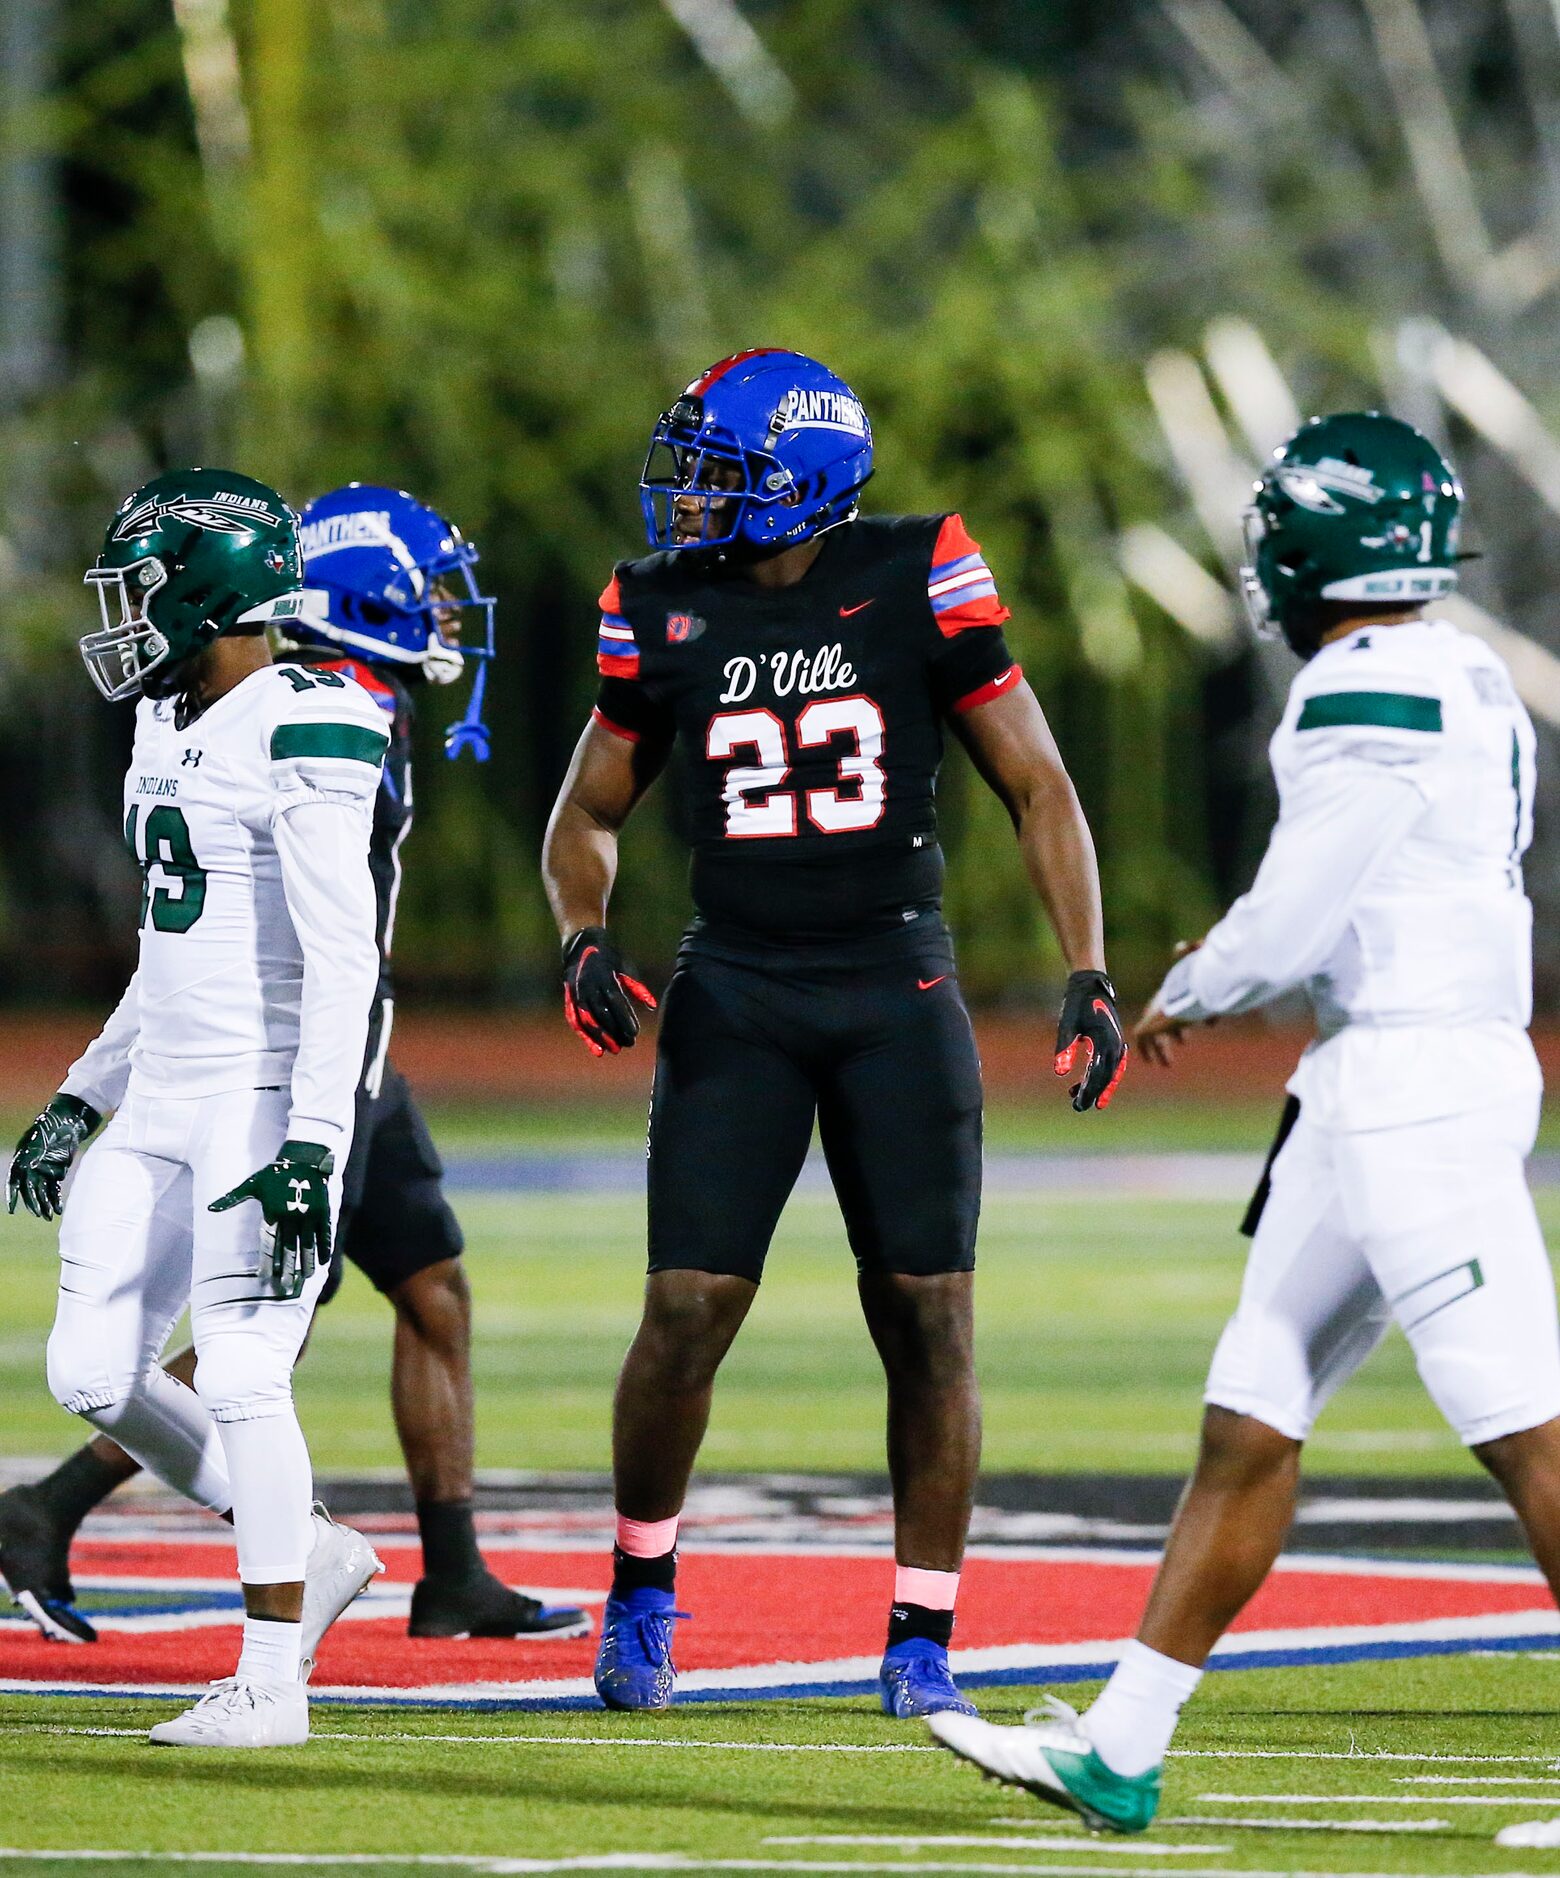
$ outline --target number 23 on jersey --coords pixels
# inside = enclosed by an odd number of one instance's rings
[[[836,785],[799,791],[784,788],[791,766],[785,725],[774,712],[762,707],[719,713],[711,719],[706,736],[706,756],[714,762],[750,751],[756,761],[735,764],[726,771],[722,794],[726,812],[725,833],[727,839],[787,838],[799,833],[799,804],[813,830],[826,834],[864,831],[875,827],[885,814],[886,781],[882,763],[885,724],[881,709],[864,695],[813,700],[802,709],[795,722],[794,739],[799,750],[826,746],[841,738],[848,743],[838,756]]]

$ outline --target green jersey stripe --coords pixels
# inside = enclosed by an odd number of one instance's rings
[[[1422,732],[1440,732],[1443,728],[1441,704],[1438,699],[1412,694],[1360,691],[1323,694],[1306,699],[1296,726],[1299,731],[1357,725],[1382,726]]]
[[[390,743],[388,733],[366,727],[332,722],[282,724],[272,732],[270,754],[273,759],[300,757],[333,757],[355,760],[379,766]]]

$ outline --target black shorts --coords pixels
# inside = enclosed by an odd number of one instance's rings
[[[858,1267],[920,1276],[973,1269],[981,1187],[981,1076],[972,1027],[957,982],[951,944],[940,928],[899,947],[872,941],[784,958],[685,945],[663,1002],[649,1133],[649,1270],[691,1269],[760,1279],[776,1222],[802,1168],[815,1120]]]
[[[386,1063],[378,1095],[372,1098],[359,1089],[353,1143],[346,1167],[336,1255],[320,1303],[327,1303],[339,1288],[343,1272],[342,1256],[352,1261],[382,1293],[390,1293],[406,1279],[440,1261],[459,1256],[465,1247],[462,1231],[443,1193],[443,1165],[406,1081],[394,1067]]]

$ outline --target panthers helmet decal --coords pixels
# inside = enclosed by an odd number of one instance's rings
[[[481,591],[472,571],[480,556],[454,523],[407,492],[388,486],[354,482],[315,498],[301,512],[301,537],[306,582],[296,615],[286,624],[287,637],[301,644],[343,647],[366,659],[412,669],[433,684],[452,684],[470,660],[479,661],[468,712],[445,741],[451,757],[469,748],[480,762],[488,756],[489,740],[482,713],[487,662],[495,656],[494,626],[495,598]],[[477,613],[479,636],[470,642],[455,628],[466,611]]]

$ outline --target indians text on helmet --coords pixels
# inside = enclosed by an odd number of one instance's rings
[[[113,540],[122,541],[150,532],[166,518],[214,532],[240,534],[251,532],[257,526],[276,528],[284,519],[263,499],[234,492],[220,491],[208,497],[163,499],[152,497],[130,509],[120,520],[114,530]]]
[[[863,437],[869,434],[865,412],[859,401],[845,393],[824,389],[793,388],[785,396],[771,420],[771,433],[776,436],[791,429],[823,429],[836,430]]]

